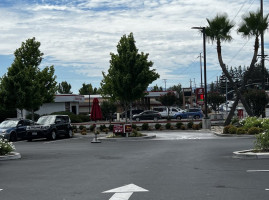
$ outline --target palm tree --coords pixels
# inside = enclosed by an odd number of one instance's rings
[[[257,62],[257,58],[259,46],[259,37],[268,27],[268,14],[264,17],[262,16],[260,11],[255,12],[250,12],[248,15],[244,16],[243,17],[243,21],[239,27],[237,31],[239,33],[244,37],[249,39],[250,38],[254,36],[255,38],[254,51],[251,63],[248,70],[249,73],[253,70],[256,62]],[[244,79],[244,83],[243,85],[247,84],[246,83],[246,79]]]
[[[213,42],[216,41],[217,45],[217,51],[219,63],[221,67],[223,72],[228,79],[232,86],[236,92],[237,96],[237,98],[234,104],[234,109],[231,109],[231,110],[226,120],[225,124],[229,124],[231,120],[235,110],[236,106],[235,104],[237,104],[239,99],[240,99],[248,114],[251,116],[253,115],[251,110],[247,104],[245,100],[237,86],[234,82],[231,75],[229,73],[224,62],[223,62],[221,50],[221,43],[222,41],[227,42],[225,41],[229,42],[232,40],[231,31],[234,26],[234,24],[229,20],[227,15],[226,14],[222,14],[222,15],[218,14],[216,17],[211,20],[207,19],[208,25],[205,29],[205,33],[207,38]]]

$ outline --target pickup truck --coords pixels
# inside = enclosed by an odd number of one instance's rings
[[[180,113],[184,111],[185,110],[180,109],[182,108],[174,107],[169,107],[171,108],[165,107],[156,107],[152,109],[155,111],[157,111],[161,114],[162,118],[167,118],[168,116],[168,108],[169,110],[169,116],[171,117],[175,115],[176,113]]]

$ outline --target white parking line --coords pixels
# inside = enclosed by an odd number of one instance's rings
[[[0,189],[1,192],[3,189]]]
[[[247,170],[247,172],[251,173],[252,172],[269,172],[269,170]]]

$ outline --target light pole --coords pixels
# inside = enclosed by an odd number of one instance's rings
[[[208,110],[207,103],[207,85],[206,68],[206,42],[205,27],[192,27],[192,29],[196,29],[201,30],[201,31],[203,35],[203,49],[204,65],[204,88],[205,96],[204,94],[205,100],[205,118],[204,116],[205,123],[204,127],[207,129],[211,128],[210,127],[210,121],[208,117],[208,112],[207,108]]]

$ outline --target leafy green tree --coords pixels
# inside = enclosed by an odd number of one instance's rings
[[[116,112],[116,106],[114,102],[108,101],[103,101],[101,105],[101,108],[103,116],[105,119],[109,119],[111,121],[112,114]]]
[[[12,109],[17,108],[20,110],[26,109],[32,112],[32,114],[44,103],[53,101],[54,96],[56,89],[56,81],[55,83],[56,76],[54,76],[54,66],[46,67],[41,71],[38,67],[42,60],[43,53],[39,49],[41,43],[37,41],[33,38],[29,39],[22,43],[21,47],[14,52],[15,58],[12,64],[8,69],[8,73],[3,76],[1,80],[0,91],[0,102],[4,105],[6,109]]]
[[[225,97],[220,94],[221,93],[215,92],[208,92],[207,96],[208,100],[208,104],[210,104],[213,110],[217,111],[220,105],[225,102]]]
[[[179,85],[174,85],[168,88],[168,91],[176,91],[177,93],[177,97],[175,105],[176,104],[181,106],[183,103],[183,92],[181,84],[177,84]]]
[[[260,117],[258,116],[262,115],[263,111],[265,107],[268,103],[268,97],[265,91],[264,90],[250,89],[244,95],[248,104],[255,116]]]
[[[110,67],[107,74],[103,73],[103,79],[101,85],[103,95],[109,95],[112,99],[121,101],[125,106],[125,110],[127,113],[127,104],[132,108],[132,102],[143,97],[148,86],[150,84],[159,77],[159,74],[155,72],[155,69],[149,69],[153,66],[153,62],[148,61],[148,54],[144,54],[143,52],[139,53],[136,47],[134,38],[131,32],[128,36],[124,35],[120,40],[117,46],[117,54],[111,53]]]
[[[163,91],[163,88],[161,87],[162,86],[158,87],[157,83],[151,90],[153,92],[158,92]]]
[[[93,88],[91,84],[87,84],[83,83],[81,88],[79,90],[79,94],[82,95],[90,95],[88,94],[92,95],[93,93]]]
[[[64,81],[58,84],[58,90],[57,90],[59,94],[72,94],[71,89],[72,86],[68,83],[65,81]]]

